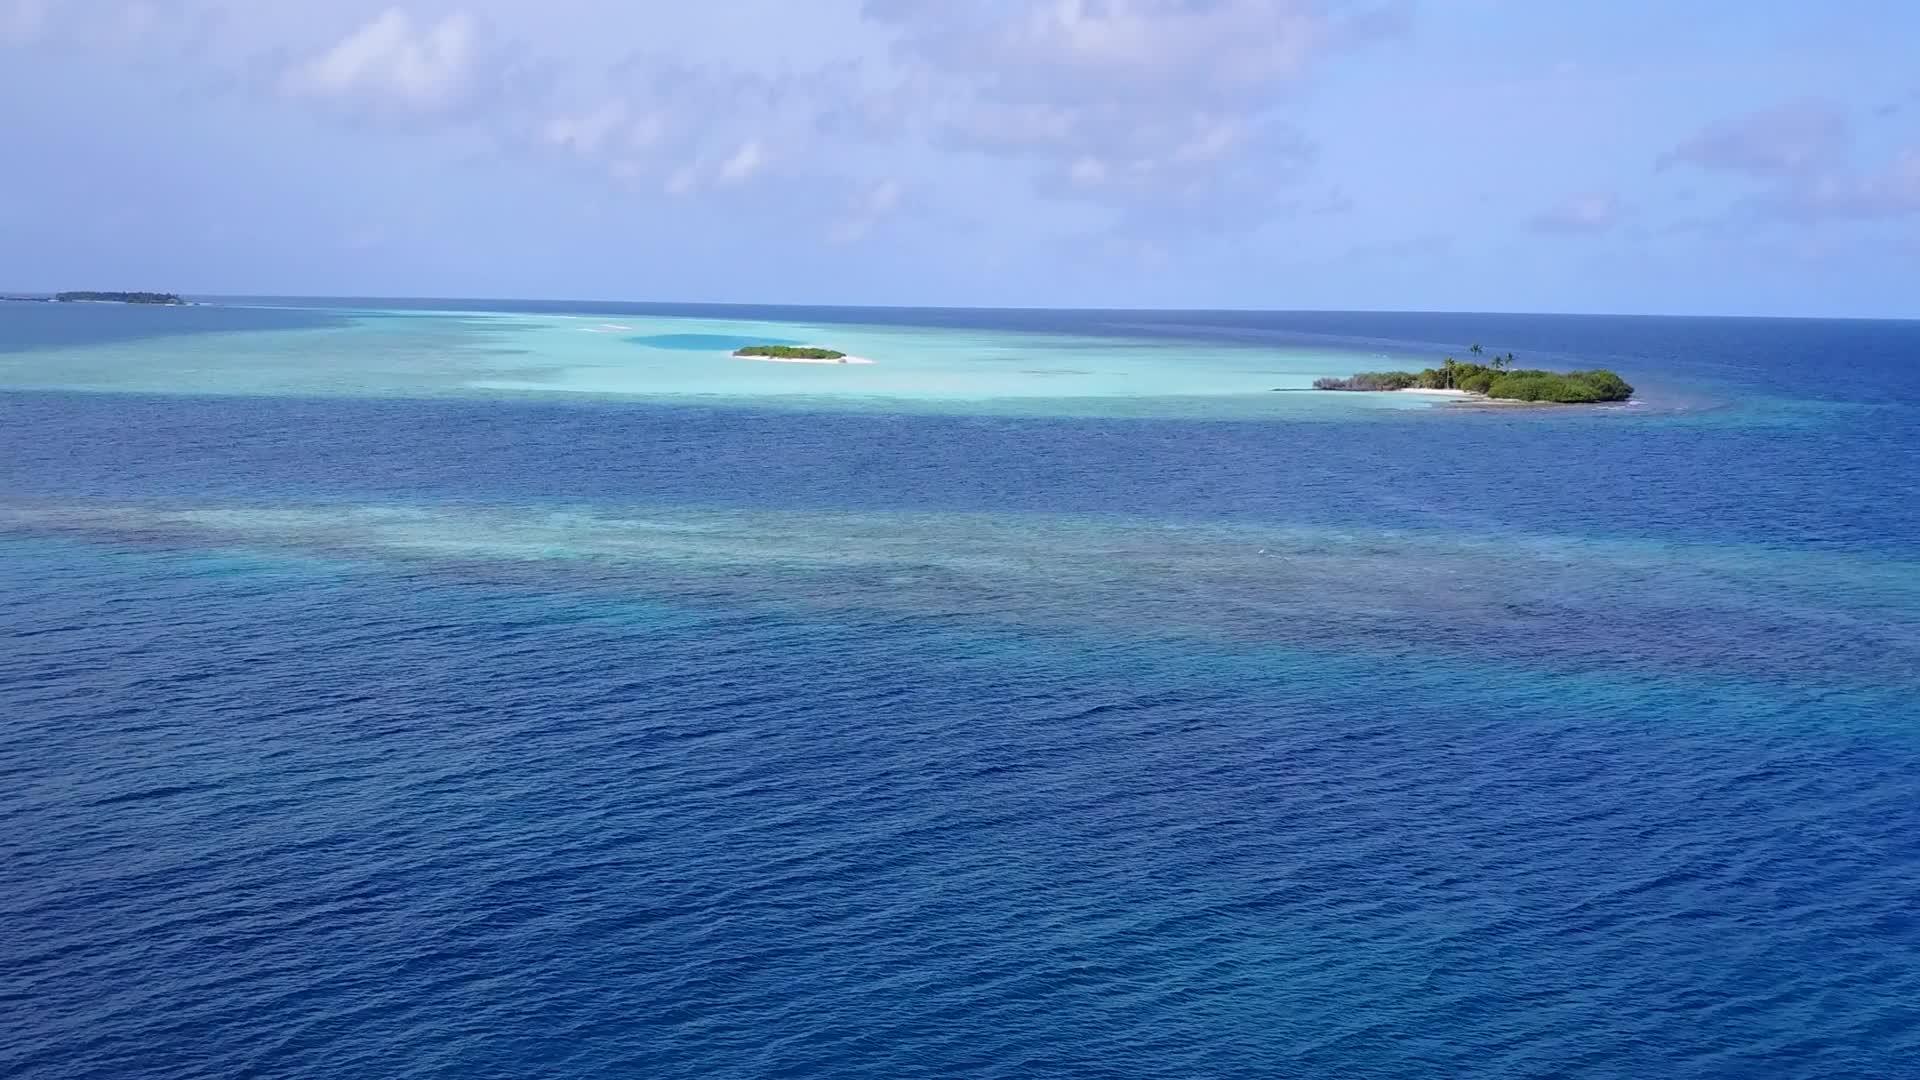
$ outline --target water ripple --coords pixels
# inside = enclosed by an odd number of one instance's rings
[[[1879,354],[1833,349],[1836,402],[1683,420],[1429,416],[1367,427],[814,417],[415,402],[207,401],[0,396],[0,1014],[0,1075],[31,1080],[107,1077],[1164,1078],[1310,1076],[1900,1077],[1920,1058],[1920,572],[1913,476],[1887,465],[1915,446],[1910,419],[1869,399],[1909,392]],[[1868,346],[1904,332],[1869,326],[1835,331]]]

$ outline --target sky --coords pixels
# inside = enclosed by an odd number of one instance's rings
[[[1910,1],[1545,3],[1508,0],[109,0],[0,0],[0,289],[151,289],[199,294],[473,297],[878,305],[1543,311],[1920,318],[1920,8]]]

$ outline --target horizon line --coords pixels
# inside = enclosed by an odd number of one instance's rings
[[[1833,315],[1702,312],[1676,313],[1664,312],[1511,310],[1370,307],[1339,307],[1317,308],[997,305],[983,304],[902,304],[811,303],[788,301],[682,300],[641,300],[629,298],[464,296],[293,293],[232,293],[207,291],[173,293],[187,299],[216,302],[249,301],[381,301],[403,303],[501,304],[520,303],[622,305],[677,308],[775,308],[860,311],[1038,312],[1138,314],[1331,314],[1508,316],[1587,318],[1707,319],[1805,321],[1917,322],[1920,315]],[[0,290],[0,297],[30,300],[76,290]],[[92,290],[168,292],[172,290]]]

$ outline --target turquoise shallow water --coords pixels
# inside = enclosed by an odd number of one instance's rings
[[[75,340],[0,356],[0,381],[19,388],[160,393],[393,396],[564,397],[670,402],[706,400],[786,408],[1111,414],[1223,411],[1245,414],[1348,415],[1355,410],[1432,407],[1433,401],[1408,395],[1274,395],[1274,389],[1305,389],[1315,377],[1392,359],[1387,354],[1334,346],[1268,345],[1132,337],[1112,332],[1075,334],[986,327],[924,327],[694,315],[585,315],[554,311],[514,312],[396,309],[334,309],[319,315],[288,308],[260,308],[254,318],[283,319],[289,326],[229,330],[212,350],[202,335],[134,336],[122,341]],[[730,353],[745,344],[809,344],[830,347],[873,363],[856,365],[807,365],[741,360]],[[77,314],[89,320],[133,320],[162,327],[187,313],[164,310]],[[29,314],[49,321],[74,323],[76,314],[56,306]]]
[[[281,1076],[1904,1076],[1920,1052],[1920,842],[1920,427],[1920,329],[1911,324],[1409,315],[728,310],[447,303],[0,311],[0,857],[7,1076]],[[1549,362],[1611,365],[1644,390],[1630,409],[1480,412],[1266,388],[1382,355],[1420,360],[1475,339]],[[872,369],[777,370],[724,357],[740,336],[850,345]]]

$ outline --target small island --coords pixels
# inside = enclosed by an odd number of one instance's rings
[[[852,356],[836,350],[806,346],[768,345],[755,345],[737,349],[732,355],[737,358],[782,363],[811,364],[872,364],[871,360]]]
[[[54,297],[55,302],[75,302],[111,303],[180,306],[185,306],[188,302],[176,294],[153,292],[122,292],[71,291],[57,293]]]
[[[770,346],[749,346],[738,349],[733,355],[740,357],[779,359],[837,360],[843,359],[847,354],[835,350],[813,347],[772,345]]]
[[[1612,371],[1600,369],[1563,372],[1516,368],[1512,352],[1480,362],[1461,362],[1449,356],[1440,367],[1419,371],[1361,372],[1349,378],[1320,378],[1312,383],[1315,390],[1379,392],[1384,391],[1409,391],[1452,394],[1498,401],[1533,403],[1584,404],[1627,401],[1632,396],[1634,388]],[[1482,346],[1475,344],[1468,350],[1475,358],[1485,356]]]

